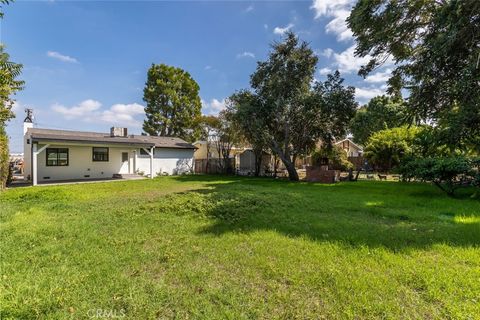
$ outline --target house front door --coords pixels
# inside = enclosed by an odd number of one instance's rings
[[[121,152],[121,164],[120,173],[122,174],[126,174],[130,173],[129,170],[129,153],[127,152]]]

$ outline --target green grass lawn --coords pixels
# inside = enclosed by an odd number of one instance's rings
[[[456,199],[448,198],[430,185],[367,181],[329,185],[230,177],[186,176],[182,177],[165,177],[149,180],[11,189],[0,195],[1,248],[1,319],[88,319],[100,309],[102,315],[125,315],[124,319],[226,319],[294,319],[416,319],[480,319],[480,201],[461,196]]]

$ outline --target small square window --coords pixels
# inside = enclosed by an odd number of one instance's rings
[[[69,160],[69,150],[66,148],[47,148],[46,151],[46,165],[49,166],[68,166]]]
[[[109,148],[105,147],[93,147],[92,154],[92,160],[95,161],[103,161],[105,162],[109,161]]]

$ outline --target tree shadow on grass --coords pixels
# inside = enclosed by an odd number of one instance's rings
[[[293,183],[268,179],[225,177],[203,177],[187,176],[178,178],[179,181],[201,181],[206,178],[210,188],[191,191],[202,194],[205,202],[205,214],[213,218],[214,222],[200,233],[219,235],[232,232],[250,232],[271,230],[289,237],[307,237],[313,241],[326,242],[335,242],[350,246],[384,247],[394,251],[431,247],[436,244],[467,247],[480,247],[480,202],[472,199],[449,199],[429,185],[418,185],[366,183],[346,183],[334,185],[326,185],[303,183]],[[214,183],[220,179],[223,183]],[[462,207],[460,213],[458,207]]]

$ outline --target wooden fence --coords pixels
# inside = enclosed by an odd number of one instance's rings
[[[222,160],[215,158],[211,158],[213,159],[208,159],[208,167],[207,164],[207,159],[195,159],[195,165],[194,170],[195,174],[222,174],[226,173],[231,174],[235,173],[235,159],[233,158],[229,159],[230,163],[228,167],[228,170],[224,170],[221,165],[223,158]]]

